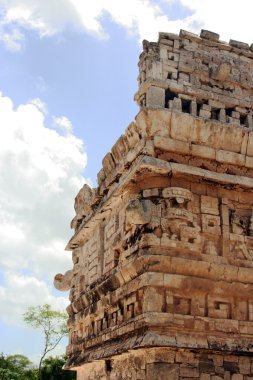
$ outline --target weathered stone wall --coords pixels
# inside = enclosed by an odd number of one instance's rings
[[[124,336],[117,345],[118,352],[124,352],[128,341],[130,349],[145,344],[149,345],[153,337],[147,331],[151,329],[161,330],[151,345],[159,345],[163,341],[170,346],[208,349],[212,348],[226,350],[227,346],[234,351],[251,351],[252,343],[251,339],[253,315],[253,279],[252,275],[253,239],[252,219],[253,199],[251,193],[228,189],[183,179],[178,176],[150,177],[144,172],[138,179],[138,193],[134,192],[132,186],[129,195],[110,211],[98,227],[91,229],[91,235],[80,249],[74,250],[79,254],[77,274],[73,277],[71,303],[69,308],[71,340],[68,352],[74,362],[78,359],[97,359],[105,353],[114,354],[114,344],[110,345],[111,340]],[[91,252],[89,247],[98,247],[92,254],[101,274],[98,280],[93,279],[89,281],[91,270],[89,266]],[[85,285],[85,289],[80,289],[80,283]],[[100,244],[96,230],[100,232]],[[97,348],[95,353],[91,351],[91,347]],[[158,180],[162,183],[156,188]],[[139,342],[140,335],[144,342]],[[101,255],[101,244],[104,248]],[[88,263],[86,267],[82,262]],[[164,334],[163,339],[159,334]]]
[[[248,44],[232,40],[228,44],[219,40],[219,36],[215,33],[204,31],[199,36],[189,32],[181,30],[179,36],[171,33],[160,33],[158,43],[144,41],[139,64],[140,71],[139,80],[140,88],[135,98],[139,102],[140,106],[168,108],[178,110],[207,119],[211,119],[252,127],[252,105],[253,69],[252,65],[253,49]]]
[[[98,362],[94,365],[89,365],[78,373],[78,380],[110,380],[114,379],[129,380],[187,380],[191,379],[210,380],[249,380],[253,378],[253,358],[248,356],[240,356],[208,352],[193,352],[185,350],[176,350],[165,348],[138,350],[126,355],[119,357],[115,357],[105,362]]]
[[[69,322],[70,337],[67,351],[68,359],[66,367],[78,371],[78,380],[113,379],[156,379],[247,380],[253,377],[253,145],[252,117],[253,91],[253,50],[248,45],[234,41],[227,44],[220,41],[216,33],[202,31],[200,37],[181,30],[180,36],[164,33],[160,34],[158,43],[144,42],[144,50],[140,57],[140,87],[135,97],[141,108],[139,113],[103,160],[103,166],[98,175],[98,189],[92,190],[86,184],[79,192],[75,200],[76,215],[70,224],[75,231],[66,249],[73,250],[73,269],[55,278],[55,285],[62,290],[70,289]]]

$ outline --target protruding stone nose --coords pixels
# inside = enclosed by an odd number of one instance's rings
[[[66,272],[65,273],[64,275],[59,273],[54,277],[54,285],[57,290],[62,291],[69,291],[71,287],[71,283],[73,276],[73,272],[74,271],[70,270]]]

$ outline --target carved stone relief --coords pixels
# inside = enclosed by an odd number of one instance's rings
[[[78,229],[78,228],[81,224],[84,218],[88,215],[89,215],[92,210],[91,206],[95,196],[94,190],[90,188],[86,183],[81,190],[80,190],[75,199],[74,210],[75,208],[76,215],[72,221],[71,222],[71,228]]]

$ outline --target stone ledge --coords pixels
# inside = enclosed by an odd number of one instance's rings
[[[109,197],[104,197],[96,211],[96,220],[93,220],[94,213],[90,214],[83,222],[69,242],[66,248],[68,250],[75,248],[85,239],[86,231],[91,223],[93,228],[98,223],[101,218],[104,218],[106,210],[106,206],[108,206],[109,199],[113,196],[118,196],[128,184],[132,180],[142,171],[148,170],[150,173],[154,173],[166,176],[170,175],[175,176],[184,176],[199,179],[202,181],[217,183],[224,186],[232,188],[251,189],[253,188],[253,178],[243,176],[214,172],[201,168],[188,165],[167,162],[160,159],[148,156],[140,156],[133,164],[131,171],[121,175],[121,179],[111,192]]]

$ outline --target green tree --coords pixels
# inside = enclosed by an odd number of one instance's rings
[[[37,376],[37,369],[32,368],[32,364],[26,356],[18,354],[6,356],[2,353],[0,356],[0,380],[36,380]]]
[[[28,325],[33,327],[33,328],[41,330],[44,336],[44,348],[40,359],[38,371],[38,379],[42,380],[41,370],[43,361],[46,355],[54,349],[59,343],[63,337],[67,335],[68,331],[66,321],[67,323],[67,313],[59,311],[52,310],[50,304],[45,304],[45,305],[33,307],[29,307],[24,314],[24,320]]]
[[[76,373],[72,371],[67,371],[62,369],[65,362],[66,362],[66,358],[65,356],[61,356],[59,357],[49,357],[44,360],[43,363],[41,370],[41,379],[44,380],[75,380],[76,378]]]

